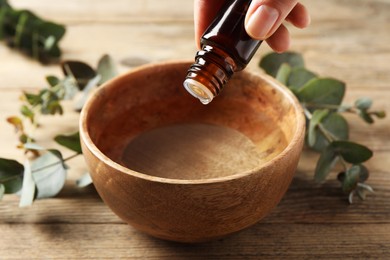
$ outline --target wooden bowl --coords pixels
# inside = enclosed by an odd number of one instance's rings
[[[106,204],[121,218],[135,228],[156,237],[181,242],[197,242],[211,240],[239,231],[256,223],[275,207],[286,191],[294,175],[303,144],[305,121],[300,105],[290,91],[268,76],[244,72],[236,73],[220,95],[206,106],[186,92],[182,85],[190,62],[167,62],[143,66],[118,77],[100,87],[88,101],[81,114],[80,132],[83,150],[95,187]]]

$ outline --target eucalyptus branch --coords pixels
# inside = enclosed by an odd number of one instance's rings
[[[76,153],[68,157],[61,159],[54,163],[49,164],[41,167],[37,169],[32,170],[32,173],[35,173],[49,168],[57,165],[62,164],[82,154],[78,153]],[[16,179],[23,177],[24,172],[20,172],[20,173],[13,175],[7,178],[2,178],[0,181],[1,184],[3,184]]]
[[[306,144],[311,148],[316,151],[321,153],[315,169],[314,176],[315,180],[319,182],[325,181],[337,162],[340,162],[344,169],[338,176],[343,191],[349,194],[348,198],[351,203],[354,193],[364,200],[366,192],[372,192],[373,190],[370,186],[364,183],[368,178],[369,174],[368,170],[362,163],[369,159],[373,154],[371,150],[362,145],[349,141],[349,128],[348,123],[341,113],[344,112],[356,114],[366,122],[370,124],[374,123],[374,116],[378,119],[384,118],[387,114],[383,111],[370,111],[373,101],[366,97],[356,100],[353,106],[347,105],[342,105],[346,87],[344,82],[331,78],[322,78],[318,76],[304,67],[303,57],[299,54],[291,52],[287,52],[282,54],[272,53],[265,56],[260,62],[260,66],[265,72],[269,74],[291,89],[302,105],[304,113],[308,123]]]
[[[322,123],[319,123],[316,125],[318,129],[323,135],[329,143],[331,143],[338,140],[338,138],[334,136],[331,132],[326,129]],[[312,114],[307,108],[306,105],[308,104],[305,104],[301,103],[304,113],[306,117],[309,121],[312,120],[313,115]],[[338,160],[343,167],[345,172],[346,170],[347,172],[348,166],[346,162],[341,155],[337,155],[338,159]]]
[[[25,153],[32,152],[34,156],[34,160],[26,160],[24,165],[14,160],[10,159],[0,158],[0,199],[4,193],[16,193],[22,190],[25,197],[19,206],[26,206],[31,204],[35,199],[45,198],[54,196],[62,189],[65,182],[67,167],[64,163],[82,154],[79,132],[67,135],[57,135],[54,139],[55,142],[75,152],[76,153],[68,157],[64,158],[59,150],[46,149],[36,144],[33,137],[32,133],[27,133],[25,125],[29,123],[33,127],[32,132],[37,131],[39,124],[37,117],[43,115],[63,114],[62,102],[66,99],[72,100],[80,93],[81,99],[77,100],[77,105],[74,109],[78,112],[81,108],[90,92],[94,88],[115,76],[117,72],[114,64],[108,55],[104,55],[99,61],[96,70],[87,64],[79,61],[66,61],[61,63],[62,70],[64,75],[62,79],[51,75],[46,77],[48,86],[35,93],[24,92],[21,99],[23,103],[20,108],[20,116],[14,116],[7,118],[8,122],[13,125],[19,137],[19,143],[18,148],[23,148]],[[84,187],[92,183],[92,181],[88,173],[75,182],[78,187]],[[32,174],[35,178],[26,178],[24,177]]]
[[[29,10],[16,10],[5,0],[0,1],[0,40],[4,40],[10,48],[18,50],[27,55],[44,63],[58,60],[61,55],[61,51],[58,45],[59,42],[65,34],[65,26],[45,20],[39,17]]]

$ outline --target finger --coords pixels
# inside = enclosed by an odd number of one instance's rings
[[[283,24],[279,26],[279,27],[275,32],[275,33],[270,36],[266,41],[271,48],[276,52],[280,53],[285,51],[289,49],[290,43],[290,35],[288,30]]]
[[[297,4],[293,9],[288,15],[286,18],[286,21],[288,21],[298,28],[304,28],[308,26],[310,24],[311,20],[309,13],[305,6],[300,3],[297,3]]]
[[[256,39],[263,40],[271,36],[279,27],[298,2],[297,0],[255,0],[251,2],[250,6],[246,15],[245,23],[245,27],[247,32],[251,37]]]
[[[200,38],[204,32],[211,23],[215,17],[222,5],[226,0],[212,0],[214,1],[206,0],[194,0],[194,14],[195,36],[195,40],[198,47],[199,49],[200,45]]]

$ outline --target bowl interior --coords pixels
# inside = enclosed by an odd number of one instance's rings
[[[282,153],[297,135],[297,131],[301,130],[302,118],[296,101],[288,91],[273,80],[246,72],[236,73],[220,95],[207,105],[203,105],[184,90],[182,83],[190,63],[184,62],[172,62],[145,66],[115,79],[102,86],[89,101],[84,109],[85,118],[82,128],[91,142],[101,153],[102,160],[110,160],[126,168],[121,169],[129,173],[135,172],[149,176],[155,176],[168,179],[191,180],[206,180],[246,173],[261,167]]]

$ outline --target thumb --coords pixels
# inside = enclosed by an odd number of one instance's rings
[[[253,0],[250,5],[247,12],[245,20],[245,27],[248,34],[254,39],[263,40],[269,37],[276,31],[286,18],[287,16],[297,4],[299,2],[296,0]]]

